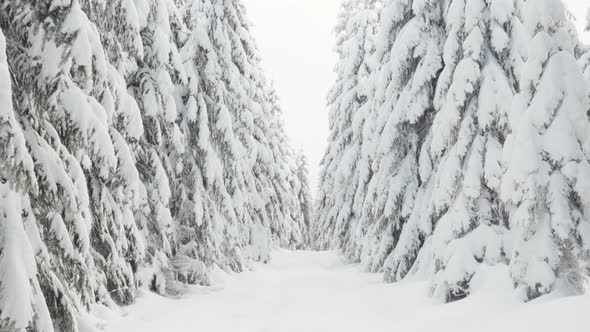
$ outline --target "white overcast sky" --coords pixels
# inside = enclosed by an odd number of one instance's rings
[[[274,81],[282,103],[288,135],[295,147],[303,150],[308,159],[312,190],[316,189],[320,162],[327,145],[328,129],[328,116],[326,104],[326,95],[335,77],[333,70],[337,56],[333,53],[334,39],[332,33],[338,10],[340,0],[244,0],[250,19],[254,25],[254,32],[266,70]]]
[[[326,148],[328,133],[328,114],[326,104],[326,95],[335,78],[333,71],[336,59],[333,49],[334,43],[333,28],[341,0],[244,0],[250,19],[254,25],[254,32],[266,70],[274,81],[282,102],[288,134],[295,147],[302,149],[308,158],[311,178],[311,186],[315,190],[318,182],[319,164]],[[578,18],[580,31],[583,27],[583,23],[590,0],[565,0],[572,14]],[[590,42],[590,34],[583,34],[583,40]]]

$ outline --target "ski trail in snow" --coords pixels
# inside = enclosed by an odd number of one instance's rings
[[[95,307],[92,314],[100,320],[99,326],[106,331],[121,332],[135,331],[150,332],[184,331],[223,332],[296,332],[430,331],[556,331],[585,331],[590,324],[590,318],[584,312],[590,305],[590,296],[558,299],[546,299],[525,305],[515,300],[511,292],[498,292],[498,280],[502,279],[502,273],[490,271],[490,282],[483,281],[480,291],[464,301],[448,305],[440,305],[432,302],[428,295],[429,284],[422,282],[406,282],[390,285],[382,283],[381,275],[361,273],[358,266],[346,264],[337,254],[330,252],[300,252],[276,251],[269,265],[259,265],[255,271],[236,275],[218,275],[214,287],[195,287],[180,299],[168,299],[149,293],[142,293],[134,305],[122,308],[120,314],[101,307]]]

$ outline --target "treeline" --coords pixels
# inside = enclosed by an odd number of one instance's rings
[[[309,207],[306,161],[291,148],[285,133],[279,100],[262,70],[243,4],[238,0],[108,0],[1,0],[0,6],[0,330],[79,331],[79,316],[93,303],[109,305],[133,303],[137,288],[144,288],[167,296],[181,292],[184,284],[207,284],[207,270],[215,265],[227,270],[242,271],[255,261],[267,262],[272,247],[300,248],[308,241]]]
[[[339,62],[337,68],[338,79],[330,95],[330,144],[322,164],[321,185],[315,212],[314,245],[319,249],[338,248],[369,271],[384,273],[385,280],[392,282],[414,277],[431,279],[433,297],[447,302],[462,299],[471,293],[471,281],[494,266],[509,275],[521,297],[530,300],[558,289],[572,293],[582,292],[585,277],[590,273],[590,98],[590,51],[578,39],[572,17],[560,0],[348,0],[343,4],[337,27]]]

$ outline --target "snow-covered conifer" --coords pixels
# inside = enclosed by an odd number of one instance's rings
[[[205,238],[212,237],[211,246],[219,265],[241,271],[244,266],[238,235],[238,210],[243,213],[244,201],[240,188],[243,188],[243,173],[239,160],[244,157],[242,146],[233,131],[232,114],[225,102],[228,91],[223,76],[222,61],[232,61],[223,57],[229,55],[224,50],[228,48],[223,22],[223,7],[211,1],[191,2],[184,16],[190,31],[190,36],[182,50],[183,60],[187,69],[189,81],[186,99],[186,122],[190,127],[186,134],[195,163],[191,171],[200,175],[203,191],[207,192],[214,207],[213,211],[205,208],[202,222],[211,234],[202,234]],[[208,207],[202,203],[203,208]]]
[[[148,4],[146,0],[139,1],[127,0],[99,1],[81,0],[82,7],[89,18],[97,27],[106,54],[111,64],[122,74],[126,77],[131,74],[137,65],[137,61],[143,57],[143,42],[140,36],[140,23],[139,10]]]
[[[299,204],[298,190],[302,185],[297,166],[295,153],[286,134],[280,102],[277,92],[270,85],[265,108],[270,120],[269,127],[269,147],[273,162],[269,170],[272,190],[268,191],[269,204],[267,205],[271,222],[271,229],[273,240],[275,246],[290,248],[300,248],[304,246],[305,238],[310,232],[304,225],[304,212]]]
[[[92,63],[89,54],[100,51],[95,32],[81,10],[77,1],[52,5],[48,3],[37,6],[18,1],[3,4],[3,22],[8,28],[10,64],[14,74],[14,93],[15,111],[22,126],[25,139],[34,163],[39,192],[32,192],[27,217],[31,224],[39,227],[38,240],[33,243],[39,271],[39,281],[56,329],[63,330],[77,330],[77,315],[84,305],[96,300],[100,284],[107,284],[94,265],[91,244],[92,215],[84,169],[99,169],[95,173],[105,177],[116,161],[111,145],[103,109],[96,99],[89,96],[92,86]]]
[[[330,132],[328,149],[322,161],[319,188],[315,210],[314,243],[316,247],[321,249],[334,248],[344,249],[345,245],[351,245],[347,241],[353,220],[358,216],[360,211],[353,211],[359,174],[354,170],[361,157],[363,115],[369,101],[365,84],[368,77],[372,70],[369,59],[374,49],[372,41],[377,15],[376,2],[369,0],[349,0],[342,4],[336,27],[337,51],[339,58],[336,68],[337,80],[329,95],[330,112],[329,116]]]
[[[406,272],[405,263],[412,260],[413,250],[410,244],[399,245],[401,232],[415,207],[418,188],[429,176],[427,169],[419,168],[421,148],[427,139],[433,116],[432,99],[436,77],[441,67],[441,45],[442,41],[441,4],[437,1],[390,1],[385,3],[381,13],[376,42],[376,60],[379,64],[375,85],[374,106],[374,124],[371,151],[371,178],[367,186],[361,216],[362,246],[360,256],[364,266],[371,271],[381,270],[390,255],[389,264],[386,268],[386,279],[392,280]],[[391,254],[394,248],[398,250],[399,257]]]
[[[284,135],[284,127],[275,128],[275,106],[269,95],[266,80],[262,72],[255,44],[250,33],[243,5],[236,1],[207,1],[188,3],[184,11],[185,21],[191,33],[182,50],[182,55],[189,78],[188,88],[185,93],[186,109],[183,122],[186,127],[186,135],[190,143],[193,162],[189,173],[196,173],[202,180],[202,190],[209,193],[209,198],[215,208],[206,208],[208,229],[201,236],[216,238],[211,247],[225,263],[221,264],[239,270],[243,269],[246,260],[268,260],[272,237],[277,237],[280,245],[287,245],[279,240],[285,238],[282,224],[291,224],[282,204],[290,205],[297,200],[292,188],[283,187],[291,194],[287,201],[280,201],[276,173],[287,157],[273,148],[281,136],[276,134],[276,130]],[[195,205],[188,199],[186,206]]]
[[[579,259],[588,249],[588,236],[587,227],[589,200],[588,191],[590,168],[588,157],[590,142],[587,112],[589,105],[587,85],[574,59],[574,47],[569,36],[568,25],[563,2],[556,0],[526,1],[524,17],[525,26],[532,37],[528,49],[528,57],[520,78],[520,90],[510,117],[513,132],[508,138],[504,150],[508,167],[501,186],[502,197],[509,208],[509,223],[515,234],[516,241],[510,263],[512,275],[523,299],[532,299],[549,292],[560,286],[567,286],[570,290],[579,291],[581,270]]]
[[[138,225],[146,240],[146,250],[145,263],[137,274],[140,285],[163,294],[167,292],[168,281],[174,278],[169,260],[176,250],[175,229],[174,221],[170,205],[177,186],[178,173],[182,171],[182,156],[185,152],[183,136],[178,125],[178,111],[181,107],[180,102],[179,87],[185,85],[187,81],[178,48],[178,30],[184,30],[181,15],[174,3],[168,0],[157,0],[137,3],[138,23],[143,43],[143,56],[131,78],[131,90],[141,112],[143,127],[143,138],[132,148],[142,185],[140,189],[140,208],[135,213]]]
[[[45,332],[50,332],[54,331],[49,311],[39,282],[34,250],[26,233],[21,215],[25,211],[22,202],[24,194],[13,191],[11,183],[3,178],[0,187],[0,329],[7,331],[27,330]],[[0,50],[2,45],[2,40],[0,40]]]
[[[580,48],[582,48],[582,53],[579,58],[578,62],[580,66],[587,81],[590,82],[590,45],[584,45]],[[585,30],[587,33],[590,32],[590,10],[589,8],[586,18],[586,25]]]
[[[33,247],[25,230],[22,214],[31,212],[25,210],[22,201],[27,192],[33,192],[37,190],[33,167],[33,161],[29,154],[25,145],[25,139],[15,115],[12,102],[12,86],[6,54],[6,39],[0,29],[0,154],[1,158],[0,165],[2,176],[0,180],[0,330],[12,331],[17,330],[53,331],[51,320],[37,276],[37,269]]]
[[[310,234],[312,221],[311,218],[312,217],[313,201],[311,195],[310,196],[311,190],[309,184],[309,174],[307,158],[305,156],[303,152],[298,152],[296,168],[297,184],[296,190],[298,201],[298,209],[301,215],[298,224],[303,235],[303,242],[298,245],[308,247],[311,241]]]
[[[499,189],[502,176],[501,153],[504,141],[509,132],[508,119],[513,93],[516,89],[515,77],[522,66],[522,57],[519,47],[525,39],[518,35],[521,31],[518,2],[510,1],[450,1],[445,11],[446,39],[444,53],[444,68],[439,77],[434,101],[437,112],[433,123],[429,144],[426,148],[433,171],[429,182],[432,187],[427,208],[417,212],[427,224],[422,225],[421,233],[429,245],[424,248],[423,261],[432,260],[433,267],[423,267],[434,269],[434,292],[436,297],[444,301],[460,299],[469,293],[469,283],[480,263],[493,264],[504,261],[503,237],[506,230],[506,216],[504,206],[499,197]]]

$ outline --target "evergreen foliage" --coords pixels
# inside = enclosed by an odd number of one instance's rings
[[[67,0],[14,0],[0,3],[0,132],[0,328],[40,331],[79,331],[79,318],[94,302],[110,306],[133,303],[137,287],[168,295],[181,293],[185,284],[208,283],[208,271],[215,265],[231,271],[242,271],[256,261],[269,261],[272,247],[300,248],[306,245],[310,203],[306,193],[307,175],[287,141],[279,102],[265,76],[241,1],[119,0],[109,1]]]
[[[322,249],[339,249],[370,272],[383,272],[385,280],[392,282],[415,276],[431,280],[433,297],[444,302],[460,300],[470,294],[472,280],[488,266],[508,265],[517,290],[524,300],[530,300],[560,288],[579,293],[589,263],[587,182],[590,172],[588,165],[589,85],[590,62],[587,47],[578,41],[571,19],[560,0],[525,1],[519,0],[386,0],[373,7],[370,33],[359,33],[358,24],[365,17],[370,1],[345,1],[337,26],[339,61],[336,72],[338,76],[330,100],[330,142],[322,167],[313,234],[315,248]]]

